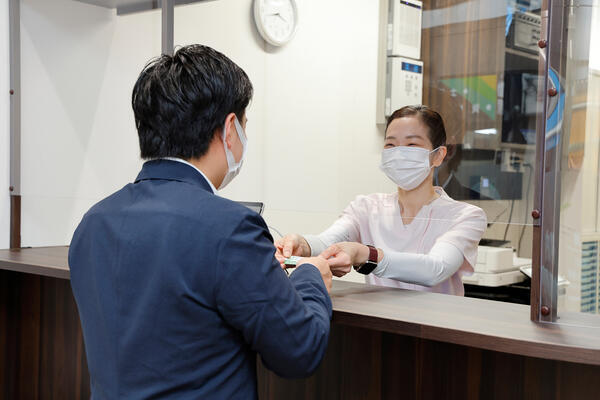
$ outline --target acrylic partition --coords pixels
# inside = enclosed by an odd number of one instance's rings
[[[423,103],[440,112],[446,124],[448,155],[433,179],[451,198],[480,207],[486,214],[487,224],[474,274],[462,279],[480,297],[502,300],[502,289],[509,286],[520,294],[511,300],[528,304],[530,300],[528,273],[539,283],[534,257],[541,256],[534,233],[542,229],[544,217],[534,220],[530,212],[537,207],[536,184],[543,185],[536,167],[543,143],[537,139],[546,126],[542,111],[546,100],[545,55],[555,44],[541,50],[537,42],[546,34],[547,5],[538,0],[427,0],[408,7],[422,19],[420,29],[403,32],[415,45],[387,51],[387,23],[394,4],[405,7],[407,2],[350,2],[339,0],[317,3],[306,2],[301,6],[302,24],[295,39],[281,49],[270,48],[257,36],[252,20],[248,18],[252,2],[244,0],[244,8],[233,2],[209,2],[176,8],[177,32],[175,44],[206,43],[225,53],[247,71],[255,87],[255,96],[248,110],[249,151],[242,172],[221,195],[235,200],[264,202],[266,223],[283,233],[318,233],[327,228],[356,196],[379,192],[393,193],[396,188],[379,169],[385,126],[375,107],[387,94],[378,90],[378,83],[386,81],[386,67],[399,66],[402,80],[391,82],[388,89],[398,88],[399,101],[391,101],[388,112],[407,104]],[[23,246],[67,245],[83,213],[96,202],[134,179],[141,165],[130,100],[131,88],[144,64],[160,52],[159,34],[148,40],[149,33],[158,32],[161,23],[158,11],[117,17],[113,11],[77,2],[30,0],[23,3],[21,19],[23,72],[22,227]],[[219,21],[234,15],[237,29],[221,36]],[[430,223],[452,225],[452,218],[439,217]],[[321,19],[324,14],[335,15],[334,25]],[[557,294],[557,301],[566,300],[566,294]],[[534,295],[543,292],[534,283]]]
[[[540,68],[543,52],[538,45],[541,33],[542,1],[490,0],[459,1],[451,0],[422,1],[422,25],[420,31],[412,32],[420,46],[419,50],[387,44],[383,59],[388,78],[386,94],[374,92],[375,76],[359,70],[350,62],[344,69],[356,70],[358,78],[347,81],[341,93],[354,93],[354,97],[339,97],[343,113],[334,129],[323,130],[320,140],[334,145],[312,151],[314,159],[302,158],[279,167],[279,173],[267,164],[268,175],[291,176],[305,185],[292,196],[281,187],[282,180],[265,180],[265,220],[283,232],[318,233],[331,224],[357,195],[379,192],[392,193],[397,189],[378,168],[383,147],[385,126],[383,118],[373,121],[373,105],[386,96],[390,99],[385,111],[387,115],[404,105],[422,103],[439,112],[446,126],[448,155],[434,174],[434,184],[442,187],[451,198],[480,207],[486,213],[487,223],[481,244],[479,262],[473,275],[462,277],[471,296],[493,299],[503,299],[530,304],[529,275],[532,275],[533,219],[537,133],[542,116],[543,72]],[[302,139],[320,129],[317,123],[307,130],[304,119],[283,127],[279,134],[268,137],[269,148],[287,150],[291,143],[299,143],[298,154],[303,155]],[[418,7],[391,1],[381,1],[380,6],[388,21],[393,22],[394,7],[409,7],[418,18]],[[374,55],[385,36],[379,36],[379,44],[374,36],[361,42],[366,54]],[[456,220],[442,215],[430,221],[430,229],[438,223],[450,228]],[[322,104],[316,103],[309,106],[308,115],[318,115]],[[378,28],[372,16],[367,13],[362,24],[372,24],[371,30]],[[289,75],[302,74],[301,66],[289,64]],[[375,69],[376,57],[360,59]],[[430,218],[426,212],[416,217],[418,223]],[[422,95],[413,95],[422,81]],[[405,74],[391,73],[394,68],[400,68]],[[353,274],[349,279],[360,281],[362,277]],[[330,181],[330,189],[324,188],[322,182]],[[416,251],[426,252],[429,248],[425,245]],[[424,235],[428,232],[416,230],[415,235]],[[311,56],[312,48],[306,47],[307,56]],[[286,57],[285,48],[278,56]],[[404,250],[399,246],[390,250]]]
[[[529,303],[529,279],[532,263],[533,223],[531,212],[533,205],[536,156],[536,136],[542,108],[539,94],[543,80],[539,71],[540,53],[537,40],[531,39],[541,35],[541,1],[424,1],[423,8],[422,55],[424,74],[423,103],[440,112],[446,125],[448,155],[435,175],[435,183],[443,188],[452,199],[479,206],[487,215],[487,227],[480,244],[478,262],[473,275],[463,277],[469,295],[479,297]],[[510,290],[521,293],[515,295],[507,294]],[[448,225],[452,221],[439,221]]]
[[[548,13],[548,27],[546,107],[543,156],[540,161],[542,172],[537,177],[540,212],[540,274],[539,278],[540,300],[538,307],[532,307],[532,318],[542,321],[600,326],[599,266],[600,228],[599,178],[600,128],[600,30],[600,4],[597,0],[571,1],[550,1]]]

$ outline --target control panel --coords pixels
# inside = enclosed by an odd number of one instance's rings
[[[386,117],[390,116],[395,110],[407,105],[414,105],[422,103],[423,78],[423,62],[401,57],[388,57],[388,62],[387,69],[388,73],[387,77],[385,111]]]

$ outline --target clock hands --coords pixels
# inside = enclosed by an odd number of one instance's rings
[[[269,14],[266,16],[273,16],[278,17],[284,21],[284,22],[288,22],[287,19],[286,19],[282,16],[280,12],[275,13]]]

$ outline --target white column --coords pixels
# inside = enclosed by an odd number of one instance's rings
[[[10,146],[9,135],[9,35],[9,23],[8,0],[0,0],[0,249],[9,247],[10,208],[9,185],[9,150]]]

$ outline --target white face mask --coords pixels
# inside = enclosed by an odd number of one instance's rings
[[[380,168],[397,186],[406,191],[412,190],[419,186],[426,178],[429,174],[432,167],[430,164],[430,154],[438,150],[439,147],[431,151],[423,148],[403,146],[397,146],[395,147],[383,150]]]
[[[234,118],[234,122],[236,130],[238,134],[239,139],[242,144],[243,149],[241,158],[239,162],[236,162],[233,154],[227,146],[226,139],[226,127],[224,124],[223,131],[223,141],[228,167],[228,171],[218,189],[220,190],[226,187],[239,173],[243,164],[247,148],[247,140],[246,135],[242,127],[237,118]]]

